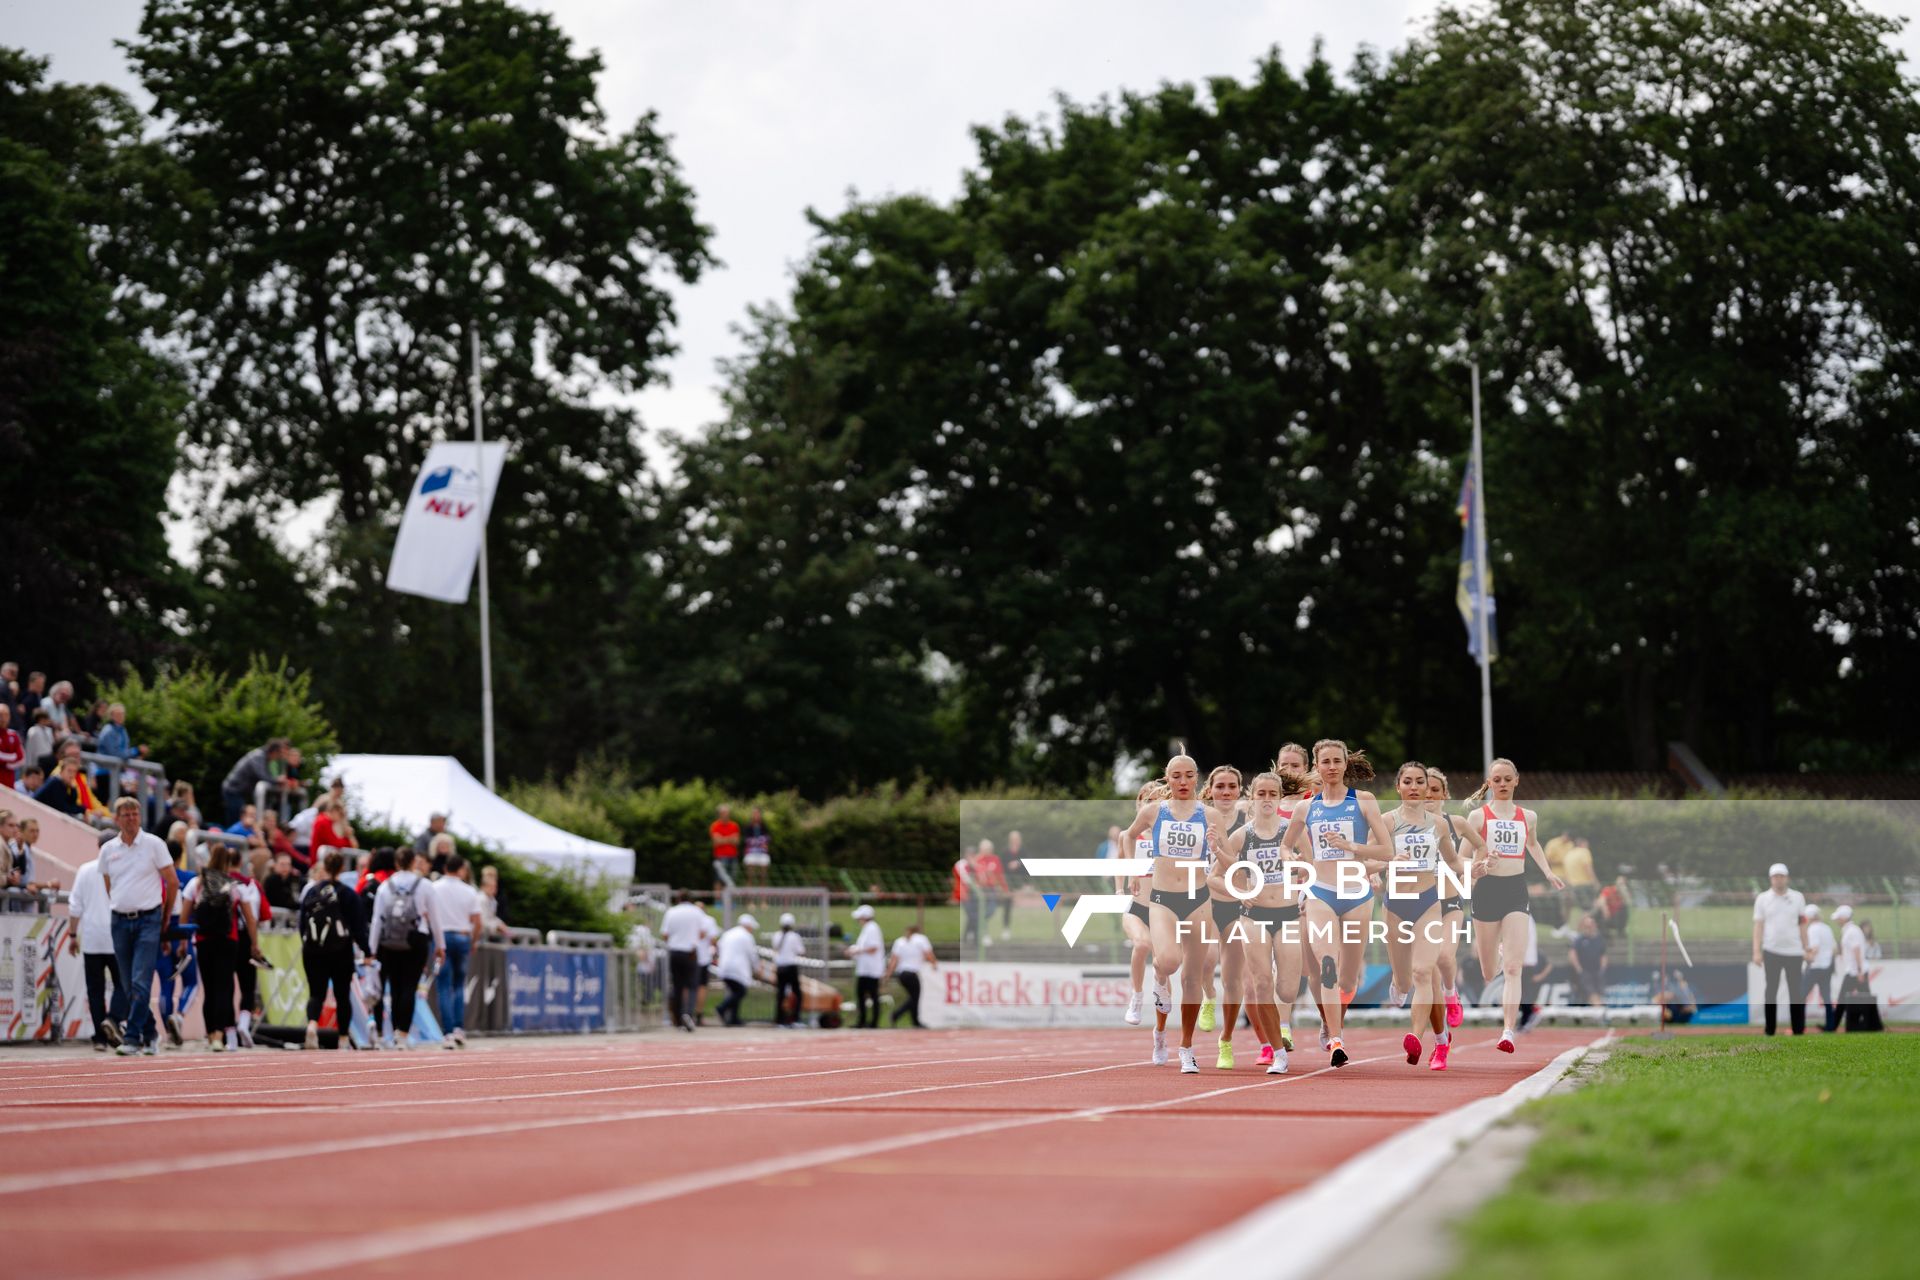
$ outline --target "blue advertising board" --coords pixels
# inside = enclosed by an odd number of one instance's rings
[[[506,954],[508,996],[507,1029],[512,1032],[545,1031],[593,1031],[605,1029],[607,955],[602,952],[564,950],[555,948],[509,947]]]

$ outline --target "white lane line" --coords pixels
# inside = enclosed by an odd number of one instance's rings
[[[1302,1081],[1336,1070],[1329,1067],[1300,1075],[1268,1076],[1253,1082],[1146,1103],[1128,1102],[1047,1115],[1006,1117],[764,1159],[645,1184],[582,1194],[552,1201],[355,1237],[343,1244],[313,1242],[265,1253],[195,1262],[177,1268],[139,1273],[148,1280],[265,1280],[390,1259],[613,1213],[804,1169],[936,1143],[1064,1121],[1096,1119],[1111,1114],[1153,1110],[1247,1090]],[[1058,1074],[1073,1075],[1139,1065],[1129,1063]],[[1388,1060],[1392,1054],[1355,1060],[1355,1064]]]
[[[643,1109],[384,1134],[268,1148],[233,1150],[22,1175],[0,1178],[0,1196],[23,1194],[42,1189],[278,1161],[425,1142],[661,1118],[807,1108],[912,1095],[926,1092],[1028,1082],[1132,1067],[1137,1064],[1127,1063],[1027,1077],[934,1085],[839,1097]],[[1008,1060],[1009,1054],[984,1058],[917,1060],[904,1064],[911,1067]],[[493,1100],[485,1097],[462,1100],[468,1105],[485,1106]],[[420,1104],[411,1101],[388,1104],[411,1109]],[[809,1074],[837,1074],[829,1071]]]
[[[1221,1276],[1257,1274],[1279,1280],[1318,1276],[1334,1269],[1340,1255],[1374,1228],[1381,1218],[1431,1182],[1463,1145],[1475,1139],[1526,1102],[1545,1094],[1585,1053],[1611,1039],[1612,1031],[1597,1041],[1567,1050],[1541,1069],[1502,1092],[1434,1116],[1411,1129],[1369,1147],[1303,1189],[1281,1197],[1189,1245],[1121,1272],[1114,1280],[1215,1280]]]

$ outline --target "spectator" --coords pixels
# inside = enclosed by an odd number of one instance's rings
[[[87,813],[81,799],[78,760],[62,760],[56,767],[54,775],[32,796],[35,800],[67,815],[84,819]]]
[[[0,787],[13,788],[17,783],[16,771],[23,767],[27,760],[26,747],[18,732],[11,727],[13,711],[5,702],[0,702]]]
[[[860,932],[854,944],[846,949],[846,955],[853,960],[856,980],[856,996],[859,1008],[858,1027],[878,1029],[880,1023],[879,1002],[880,986],[886,967],[886,952],[881,929],[875,921],[873,907],[863,904],[854,910],[853,918],[861,923]]]
[[[299,878],[305,878],[315,862],[311,857],[301,853],[288,836],[275,809],[269,808],[260,814],[260,835],[272,855],[277,858],[284,855]]]
[[[256,831],[247,836],[243,858],[246,874],[258,882],[262,882],[263,891],[265,878],[270,874],[273,855],[267,847],[263,836]]]
[[[253,803],[246,803],[241,808],[238,818],[226,828],[226,833],[246,838],[254,834],[258,824],[257,809]]]
[[[465,1047],[464,1024],[467,974],[473,939],[482,933],[484,908],[482,895],[470,885],[470,867],[462,855],[449,851],[443,876],[432,883],[433,902],[445,952],[445,962],[436,973],[436,993],[439,1014],[448,1049]],[[435,841],[451,847],[452,836],[441,832]]]
[[[696,963],[696,985],[694,993],[694,1017],[696,1026],[703,1025],[705,995],[711,968],[715,961],[720,933],[719,927],[709,914],[703,912],[701,930]]]
[[[1562,878],[1570,889],[1574,900],[1580,909],[1590,911],[1598,896],[1599,889],[1589,842],[1584,836],[1572,840],[1563,860]]]
[[[109,703],[103,699],[96,699],[87,712],[79,717],[79,722],[83,731],[97,742],[100,734],[109,722]]]
[[[716,893],[735,887],[734,869],[737,864],[740,834],[739,825],[731,819],[730,806],[724,803],[718,806],[716,820],[710,825],[710,835]]]
[[[1668,982],[1658,998],[1663,1010],[1663,1021],[1680,1024],[1691,1023],[1697,1011],[1697,998],[1691,988],[1683,970],[1674,970],[1668,976]]]
[[[1573,840],[1569,833],[1563,831],[1546,841],[1543,851],[1547,859],[1549,869],[1564,880],[1566,879],[1564,870],[1566,857],[1573,846]]]
[[[30,852],[21,839],[20,824],[11,811],[0,808],[0,888],[26,891],[33,880],[33,860]]]
[[[1865,939],[1865,946],[1864,955],[1868,961],[1877,961],[1883,958],[1882,946],[1877,941],[1872,920],[1863,918],[1859,922],[1859,927]]]
[[[1110,826],[1105,838],[1096,849],[1096,858],[1103,859],[1113,858],[1119,856],[1119,842],[1122,830],[1116,826]]]
[[[756,935],[758,926],[756,918],[748,913],[742,913],[733,926],[720,935],[718,944],[717,971],[727,990],[727,995],[716,1010],[724,1026],[741,1026],[740,1007],[760,967]]]
[[[144,758],[148,753],[145,745],[135,746],[125,725],[126,712],[124,705],[116,702],[109,705],[106,711],[106,722],[98,733],[97,753],[125,761],[137,757]]]
[[[429,961],[438,964],[445,960],[445,947],[437,915],[433,908],[433,891],[414,868],[416,855],[410,846],[395,851],[395,871],[379,888],[375,896],[369,938],[386,981],[392,990],[392,1019],[396,1048],[408,1049],[419,983]]]
[[[914,1028],[923,1026],[917,1013],[921,992],[921,968],[937,969],[938,965],[930,943],[915,924],[908,924],[904,932],[893,944],[887,967],[887,976],[897,976],[906,992],[905,1004],[893,1011],[889,1024],[895,1027],[903,1016],[909,1017]]]
[[[170,794],[170,809],[174,809],[183,820],[188,822],[192,828],[199,830],[205,828],[204,816],[197,806],[194,790],[191,784],[184,781],[173,783]],[[184,804],[184,812],[178,808]]]
[[[357,847],[356,836],[346,814],[344,803],[330,795],[320,803],[318,815],[313,820],[309,845],[309,856],[317,861],[327,849],[336,847],[350,849]]]
[[[446,832],[447,815],[435,812],[431,816],[426,830],[415,837],[413,847],[417,856],[424,858],[432,858],[434,851],[434,840]]]
[[[796,918],[790,913],[784,913],[780,919],[780,928],[772,941],[773,961],[775,968],[775,1026],[794,1026],[800,1021],[803,1010],[803,1000],[800,979],[800,962],[807,953],[806,941],[796,928]],[[792,1001],[790,1009],[788,1003],[789,995]]]
[[[1623,875],[1601,890],[1598,896],[1603,931],[1614,937],[1625,938],[1630,911],[1626,879]]]
[[[430,878],[437,881],[446,874],[450,859],[455,855],[456,846],[452,834],[443,832],[435,836],[429,846],[428,857],[429,868],[427,873]]]
[[[26,763],[44,770],[50,767],[54,751],[55,737],[48,711],[41,706],[30,713],[29,727],[25,739]]]
[[[151,988],[165,919],[172,915],[176,888],[172,864],[162,840],[140,828],[140,806],[133,797],[120,797],[113,814],[118,834],[101,845],[98,862],[112,914],[110,929],[118,974],[125,980],[116,987],[114,1022],[125,1029],[118,1054],[157,1053],[157,1037],[152,1023]]]
[[[266,900],[260,877],[265,871],[265,849],[251,842],[237,857],[231,872],[237,897],[250,912],[242,915],[257,925],[272,920],[273,908]],[[234,1014],[239,1047],[254,1048],[253,1025],[262,1008],[258,992],[258,969],[250,960],[264,958],[258,954],[256,927],[249,932],[253,941],[251,958],[243,951],[236,956],[235,971],[240,997]],[[257,858],[263,864],[256,870],[253,863]]]
[[[159,990],[161,1023],[172,1046],[177,1048],[184,1047],[184,1014],[199,986],[198,948],[193,928],[177,917],[169,917],[156,965],[156,982]],[[184,843],[176,844],[170,831],[168,842],[169,855],[173,860],[176,886],[181,895],[197,874],[186,866]]]
[[[274,765],[283,765],[289,742],[283,738],[275,738],[243,755],[234,765],[222,784],[222,797],[225,816],[230,821],[238,820],[244,807],[254,796],[260,784],[274,781],[278,775]]]
[[[768,883],[770,870],[770,833],[765,822],[762,809],[756,805],[751,811],[750,821],[744,832],[744,854],[743,863],[747,884],[763,886]]]
[[[1834,922],[1842,926],[1837,967],[1841,979],[1839,1000],[1843,1008],[1846,1031],[1881,1030],[1877,999],[1870,988],[1869,973],[1868,939],[1862,924],[1854,922],[1852,906],[1843,905],[1834,912]]]
[[[14,786],[14,791],[32,798],[45,782],[45,772],[38,764],[29,764],[20,771],[19,779]]]
[[[87,772],[81,760],[83,749],[78,739],[70,737],[61,741],[55,748],[56,761],[71,761],[76,771],[74,779],[79,801],[86,819],[106,818],[110,815],[105,805],[99,801],[88,780]]]
[[[22,691],[16,661],[0,662],[0,705],[5,705],[14,713],[15,717],[19,717],[19,704]]]
[[[93,1028],[91,1040],[95,1052],[104,1052],[120,1042],[120,1029],[108,1015],[107,980],[112,975],[117,998],[120,981],[116,973],[111,924],[112,914],[101,878],[100,861],[96,858],[81,865],[76,871],[68,900],[68,915],[79,924],[70,931],[68,943],[71,954],[82,958],[89,1013]]]
[[[965,850],[952,866],[952,900],[963,907],[963,926],[962,947],[977,944],[979,935],[981,898],[973,856]]]
[[[299,907],[300,879],[295,872],[291,855],[285,852],[272,854],[272,868],[262,884],[267,901],[273,908],[296,912]]]
[[[1803,909],[1808,945],[1802,993],[1803,1004],[1808,1004],[1807,996],[1816,991],[1821,995],[1825,1032],[1832,1033],[1837,1029],[1839,1014],[1834,998],[1834,967],[1838,946],[1833,930],[1821,917],[1821,910],[1817,905],[1809,904]]]
[[[704,931],[705,912],[693,903],[687,890],[677,892],[675,903],[662,915],[661,936],[667,948],[669,961],[669,1011],[672,1022],[690,1033],[695,1029],[694,993],[698,985],[697,967],[700,941]]]
[[[497,867],[489,865],[481,869],[479,892],[481,896],[481,910],[483,937],[505,936],[507,926],[501,917],[499,872]]]
[[[1763,969],[1765,1035],[1776,1035],[1778,987],[1782,979],[1786,980],[1792,1035],[1804,1035],[1805,1023],[1802,996],[1802,961],[1808,949],[1807,922],[1803,914],[1807,905],[1801,892],[1789,888],[1789,872],[1785,863],[1774,863],[1769,870],[1770,888],[1758,894],[1754,903],[1751,964]]]
[[[31,816],[19,819],[18,852],[20,863],[24,868],[22,887],[30,891],[51,887],[38,881],[36,873],[38,857],[36,848],[41,832],[39,821]]]
[[[52,731],[56,739],[68,736],[83,736],[83,731],[72,705],[73,687],[71,682],[62,680],[54,684],[42,706],[48,713]]]
[[[224,1052],[237,1045],[237,1019],[235,1007],[235,983],[239,970],[260,956],[257,938],[257,919],[253,916],[250,903],[234,875],[236,852],[230,845],[216,844],[210,849],[207,867],[182,890],[182,916],[192,920],[203,979],[202,1015],[211,1051]]]
[[[991,922],[995,909],[1003,900],[1007,902],[1006,911],[1010,917],[1010,900],[1004,866],[995,849],[992,841],[983,839],[973,861],[973,868],[980,899],[979,924],[986,945],[992,945]],[[1003,927],[1003,938],[1010,937],[1010,929]]]
[[[19,705],[23,718],[30,722],[33,714],[44,701],[44,694],[47,676],[42,672],[35,671],[29,674],[26,687],[20,697]]]
[[[351,984],[353,980],[355,949],[368,956],[373,954],[361,904],[356,894],[341,880],[346,864],[344,852],[337,848],[329,850],[316,867],[314,883],[310,884],[298,907],[302,948],[302,963],[308,986],[307,1021],[304,1048],[319,1048],[319,1021],[330,985],[333,994],[336,1028],[345,1033],[352,1020]]]
[[[1581,916],[1577,932],[1568,953],[1574,976],[1574,1001],[1597,1007],[1605,1003],[1606,976],[1608,967],[1607,950],[1608,940],[1591,913]]]

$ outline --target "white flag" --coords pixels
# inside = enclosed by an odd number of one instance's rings
[[[405,507],[386,581],[391,589],[457,604],[467,601],[492,500],[504,465],[505,443],[440,442],[431,447]]]

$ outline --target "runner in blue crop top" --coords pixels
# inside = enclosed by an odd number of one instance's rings
[[[1196,762],[1182,754],[1169,761],[1165,776],[1167,799],[1141,805],[1120,843],[1125,849],[1150,831],[1153,838],[1153,866],[1149,929],[1151,934],[1156,981],[1164,987],[1179,973],[1182,1029],[1181,1072],[1190,1074],[1199,1071],[1192,1052],[1192,1037],[1197,1025],[1206,945],[1198,916],[1209,901],[1205,870],[1218,834],[1198,796],[1199,774]]]
[[[1363,909],[1372,899],[1370,886],[1355,896],[1342,898],[1335,880],[1340,866],[1355,863],[1368,873],[1385,867],[1388,854],[1385,828],[1377,800],[1369,793],[1352,790],[1351,784],[1373,778],[1371,764],[1362,753],[1349,753],[1344,742],[1325,738],[1314,745],[1313,762],[1318,781],[1316,793],[1306,805],[1296,809],[1285,839],[1286,847],[1311,858],[1318,878],[1307,900],[1308,940],[1323,982],[1322,1006],[1333,1067],[1344,1066],[1349,1061],[1341,1036],[1345,1005],[1353,999],[1362,973],[1370,910]]]

